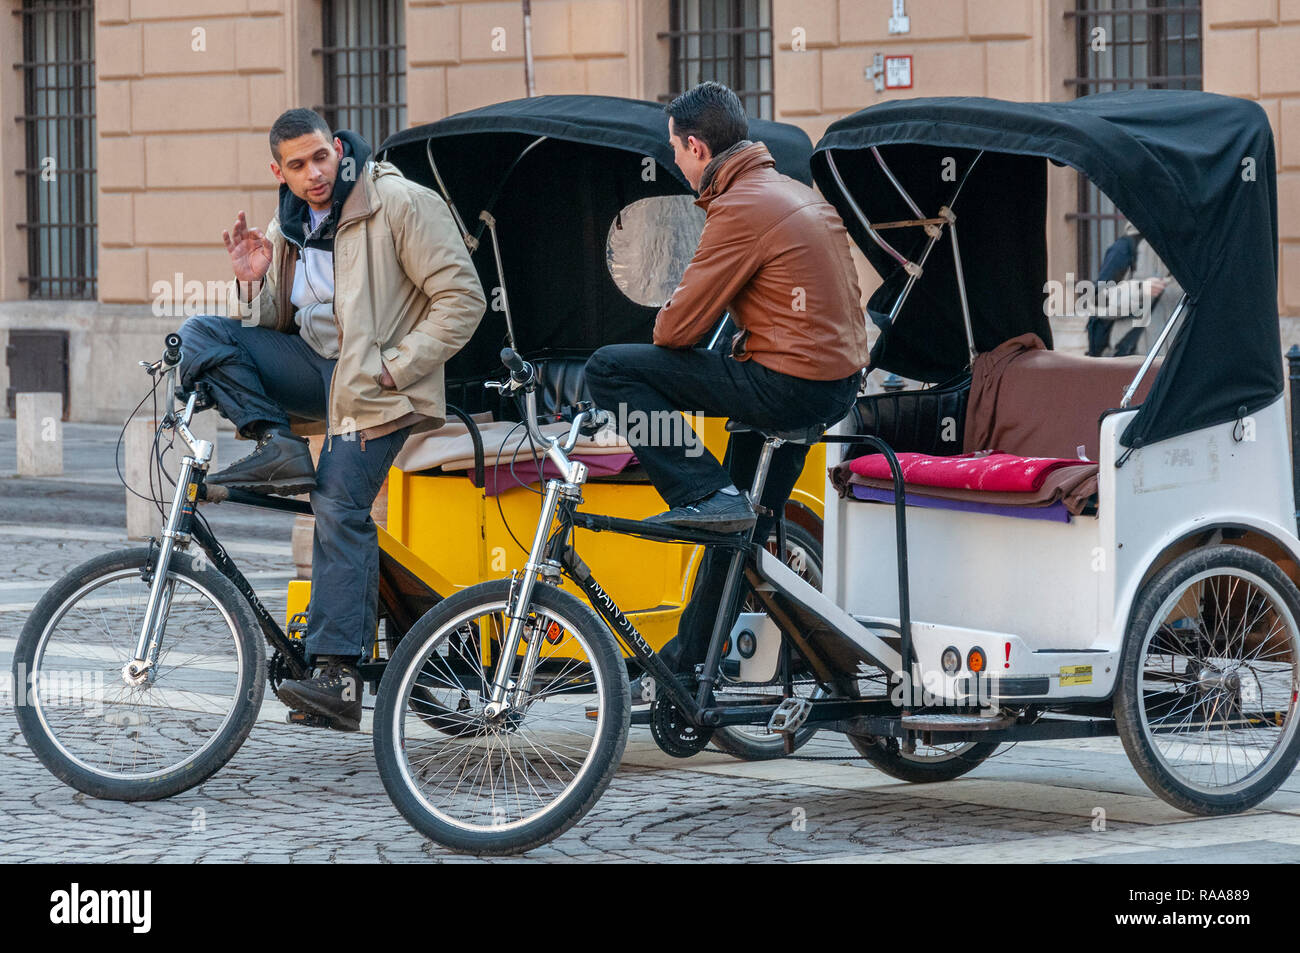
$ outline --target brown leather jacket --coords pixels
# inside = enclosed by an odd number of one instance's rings
[[[695,203],[706,210],[706,222],[697,249],[679,284],[656,318],[653,341],[658,345],[675,348],[693,348],[727,310],[740,329],[733,341],[733,355],[739,360],[751,359],[779,373],[810,380],[842,380],[866,366],[869,359],[865,323],[847,232],[835,211],[810,188],[775,171],[772,156],[762,143],[753,143],[719,156],[720,161]]]

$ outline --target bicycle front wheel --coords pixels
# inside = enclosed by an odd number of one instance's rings
[[[386,667],[376,701],[373,741],[381,779],[395,806],[413,827],[436,843],[460,852],[480,854],[515,854],[546,843],[571,827],[595,804],[617,769],[628,736],[630,700],[625,668],[612,634],[591,608],[573,596],[541,582],[535,587],[524,630],[528,639],[544,638],[536,671],[527,689],[506,714],[490,719],[484,712],[508,623],[509,579],[476,585],[437,604],[410,629]],[[512,670],[512,683],[520,678],[527,644],[522,642]]]
[[[123,801],[154,800],[174,795],[206,780],[230,759],[248,734],[260,708],[264,688],[265,652],[259,627],[248,603],[222,573],[179,552],[172,555],[164,592],[165,627],[156,666],[140,685],[127,684],[121,673],[134,654],[151,588],[141,572],[150,564],[149,548],[132,548],[105,554],[72,569],[35,606],[15,646],[13,674],[18,722],[29,747],[58,779],[93,797]]]

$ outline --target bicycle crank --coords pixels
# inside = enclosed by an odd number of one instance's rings
[[[666,694],[660,693],[651,704],[649,722],[652,737],[661,750],[673,757],[688,758],[702,751],[707,745],[713,734],[713,727],[702,728],[692,724]],[[679,680],[689,695],[693,692],[685,678]]]

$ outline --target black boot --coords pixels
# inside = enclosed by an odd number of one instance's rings
[[[284,682],[276,693],[290,707],[328,720],[333,728],[344,731],[359,731],[362,708],[363,685],[354,658],[327,655],[316,658],[320,668],[312,678]]]
[[[307,441],[278,426],[270,426],[257,436],[258,443],[251,453],[218,472],[207,477],[207,482],[260,493],[292,495],[313,491],[316,486],[313,463]]]

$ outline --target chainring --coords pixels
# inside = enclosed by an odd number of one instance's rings
[[[658,693],[650,708],[649,728],[654,741],[668,755],[678,758],[689,758],[703,750],[709,742],[713,734],[713,728],[694,726],[668,696]],[[690,686],[685,679],[679,679],[679,683],[689,692]]]
[[[286,681],[291,680],[295,677],[288,661],[279,649],[274,649],[270,657],[267,661],[267,675],[270,687],[274,695],[283,702],[279,695],[279,688]]]

